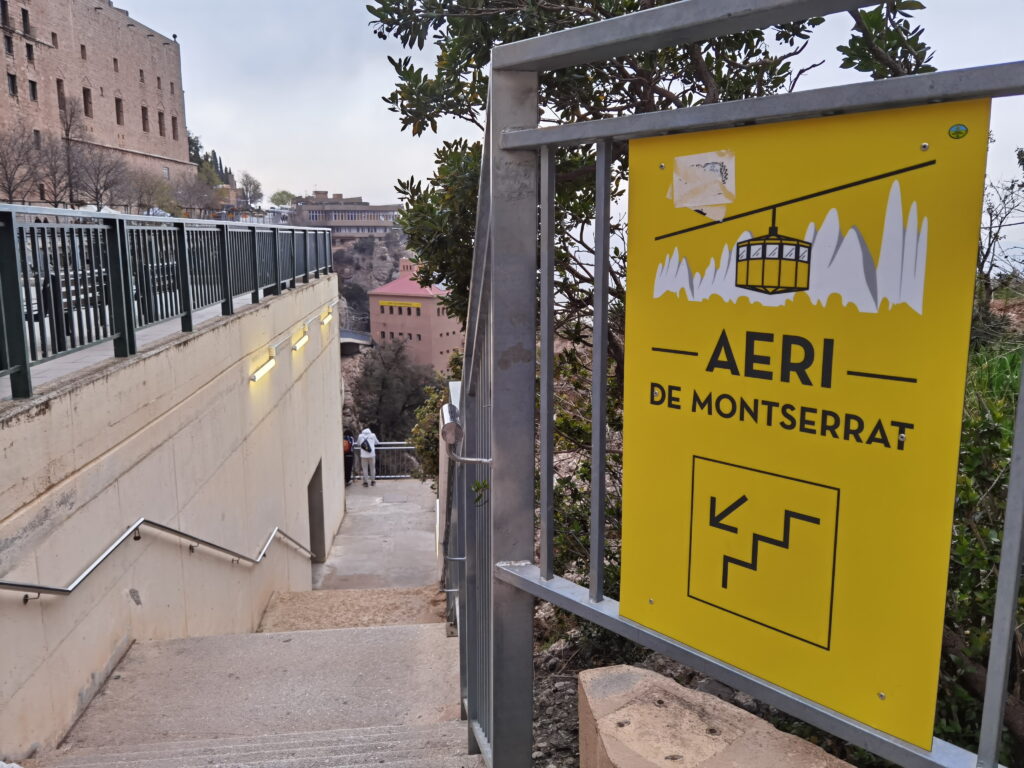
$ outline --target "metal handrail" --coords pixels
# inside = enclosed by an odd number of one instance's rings
[[[190,552],[197,547],[205,547],[227,555],[237,562],[245,562],[255,566],[264,559],[273,540],[279,536],[293,545],[309,558],[313,557],[312,551],[275,525],[257,556],[253,558],[199,537],[143,517],[137,520],[106,548],[96,559],[65,587],[51,586],[4,580],[0,580],[0,590],[27,592],[22,599],[26,604],[30,598],[29,593],[67,596],[80,586],[121,544],[134,534],[135,541],[141,538],[140,529],[146,526],[190,542]]]

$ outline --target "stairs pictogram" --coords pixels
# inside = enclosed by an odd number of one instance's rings
[[[750,561],[744,561],[727,555],[723,556],[722,589],[728,589],[729,564],[755,571],[758,569],[759,544],[763,543],[784,549],[788,549],[790,545],[791,522],[797,520],[816,525],[821,523],[821,519],[788,510],[785,512],[783,538],[777,539],[755,533],[753,537],[752,553]]]

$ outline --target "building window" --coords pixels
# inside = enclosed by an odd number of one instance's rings
[[[38,195],[40,201],[44,201],[45,197],[46,197],[45,192],[45,188],[44,184],[38,184]]]
[[[179,140],[178,123],[176,116],[172,116],[171,119],[172,138],[175,142]]]
[[[385,339],[385,335],[386,335],[384,331],[381,331],[380,333],[381,339]]]
[[[158,111],[158,132],[161,137],[166,137],[165,124],[165,119],[163,111]]]
[[[18,97],[17,75],[9,73],[7,75],[7,79],[9,94],[13,97]]]
[[[0,21],[4,25],[8,27],[10,23],[9,18],[9,9],[8,0],[0,0]]]
[[[148,107],[144,106],[141,108],[142,128],[144,132],[149,132],[150,128]]]
[[[162,90],[162,79],[159,75],[157,78],[157,88],[161,90]]]
[[[87,49],[85,44],[80,44],[80,56],[82,60],[87,60]]]
[[[33,132],[33,144],[36,149],[40,149],[42,143],[41,132],[36,128]]]
[[[26,44],[26,58],[29,63],[34,63],[34,44]]]
[[[173,96],[175,93],[175,85],[173,81],[171,81],[170,84],[170,92]]]
[[[388,309],[389,310],[389,314],[394,314],[394,308],[393,306],[389,306]]]
[[[389,332],[390,338],[390,339],[394,339],[394,332]]]
[[[421,308],[417,307],[416,310],[416,316],[421,316]]]
[[[422,339],[422,335],[418,333],[417,334],[417,341],[421,341]]]
[[[139,80],[142,84],[143,83],[145,82],[145,78],[144,69],[140,68],[139,73]]]
[[[13,37],[9,35],[4,35],[4,46],[5,54],[9,56],[14,56],[14,48]]]
[[[61,79],[56,79],[56,86],[58,105],[59,111],[64,111],[66,107],[66,102],[64,88],[64,81]]]
[[[115,97],[115,112],[116,120],[117,124],[123,126],[124,124],[124,116],[123,99]]]
[[[115,73],[119,72],[119,61],[117,57],[113,57],[113,69]]]
[[[23,8],[21,11],[22,21],[22,25],[23,31],[25,35],[31,35],[31,31],[30,16],[28,9]]]
[[[385,310],[384,306],[382,305],[381,304],[380,309],[381,314],[384,314]]]
[[[38,102],[38,85],[36,81],[28,80],[29,96],[32,102]]]
[[[162,171],[163,178],[169,180],[170,178],[170,172],[169,167],[164,167],[163,166]]]
[[[56,49],[59,48],[59,43],[58,36],[56,32],[51,32],[51,41],[52,47]]]
[[[82,95],[84,115],[89,118],[93,118],[93,111],[92,94],[90,88],[83,88]]]

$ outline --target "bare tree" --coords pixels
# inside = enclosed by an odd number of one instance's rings
[[[168,182],[160,174],[139,170],[131,170],[123,175],[123,182],[119,185],[116,196],[120,203],[128,207],[129,211],[134,207],[140,214],[146,214],[156,207],[169,207],[173,202],[172,191]]]
[[[0,133],[0,194],[9,203],[26,200],[32,190],[36,176],[36,167],[34,137],[31,130],[23,124],[16,123]]]
[[[41,196],[43,201],[56,207],[69,202],[70,184],[66,151],[66,143],[59,135],[49,134],[42,141],[39,150],[35,153],[36,163],[36,179],[40,188]]]
[[[75,157],[76,177],[80,196],[101,210],[103,206],[111,203],[115,190],[122,186],[128,170],[125,161],[118,151],[91,144],[77,144],[72,152]]]
[[[260,182],[248,172],[243,172],[239,185],[243,199],[247,208],[251,208],[259,204],[263,198],[262,186]]]
[[[194,213],[201,217],[207,216],[220,208],[223,200],[223,193],[210,185],[197,173],[180,179],[174,190],[174,195],[178,204],[189,213]]]
[[[77,198],[77,162],[76,144],[85,136],[84,110],[80,99],[75,97],[61,99],[59,112],[61,135],[64,143],[65,159],[68,182],[68,199],[73,203]]]
[[[978,250],[977,269],[978,293],[977,300],[983,311],[988,312],[995,288],[995,278],[1000,275],[1017,272],[1024,254],[1024,246],[1009,244],[1005,228],[1024,223],[1024,179],[1014,179],[1006,182],[987,182],[983,210],[983,222]]]

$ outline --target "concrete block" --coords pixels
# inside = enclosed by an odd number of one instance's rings
[[[670,679],[651,671],[623,665],[583,671],[579,674],[580,768],[652,768],[670,763],[681,768],[741,768],[755,765],[759,768],[848,768],[848,764],[826,753],[818,747],[795,736],[781,732],[765,721],[712,695],[682,687]]]

